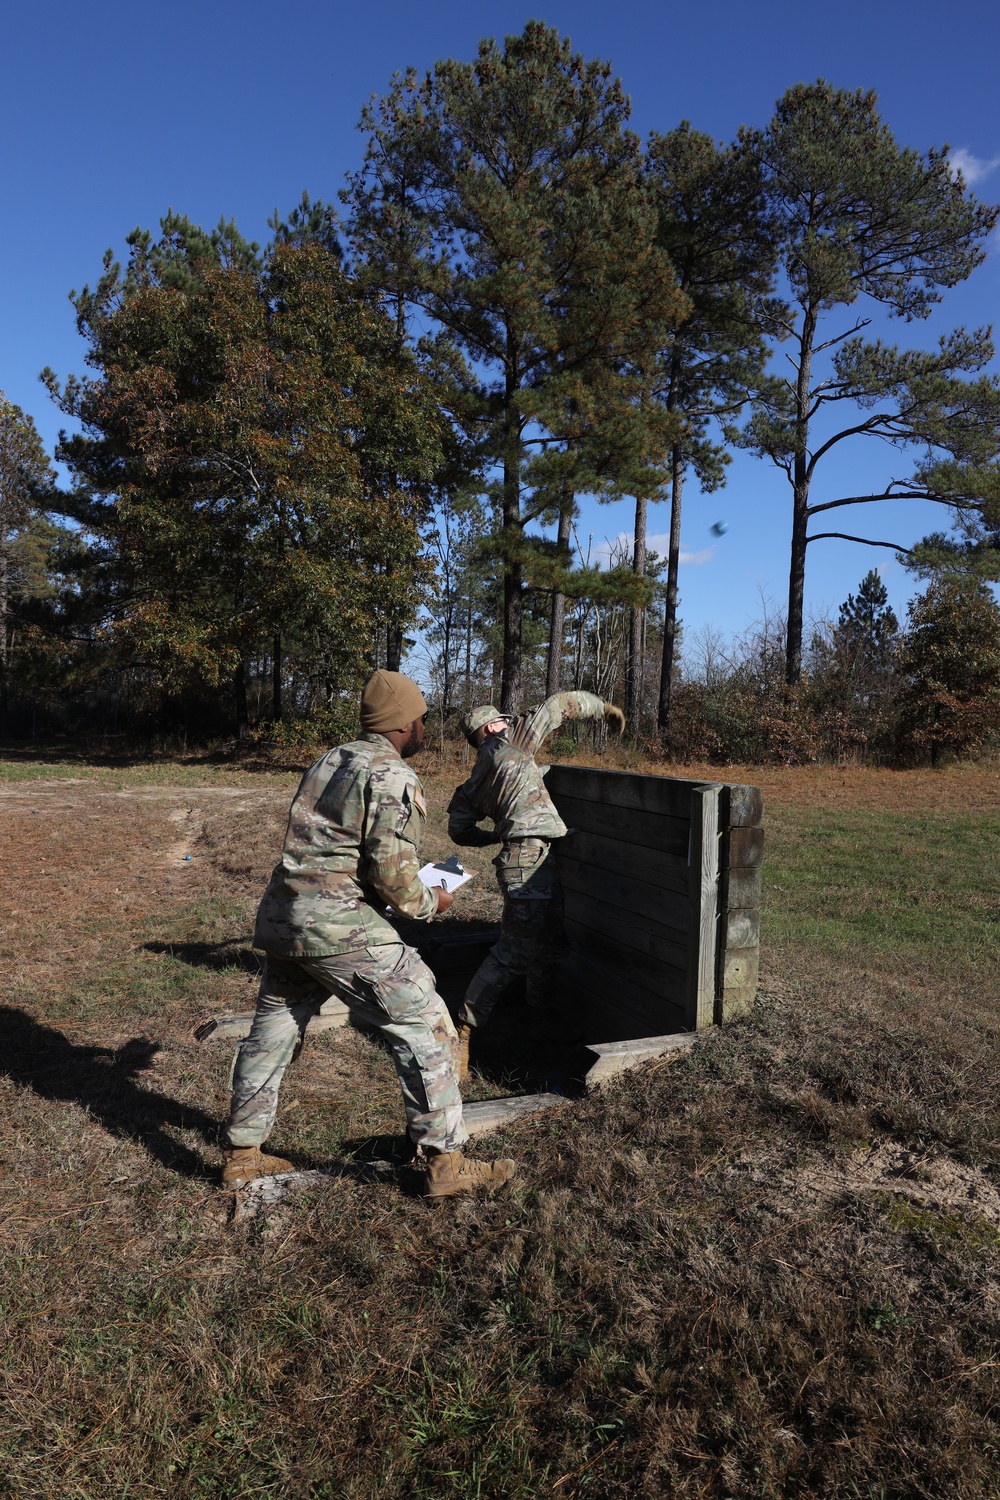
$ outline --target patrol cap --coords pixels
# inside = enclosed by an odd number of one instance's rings
[[[459,724],[460,730],[468,741],[481,728],[493,721],[506,718],[493,704],[474,707],[461,717]]]
[[[404,729],[428,710],[418,685],[403,674],[382,669],[375,672],[366,683],[361,696],[360,719],[362,731],[384,732]]]

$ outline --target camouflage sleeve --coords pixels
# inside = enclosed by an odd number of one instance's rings
[[[594,694],[583,691],[569,691],[552,695],[533,713],[520,720],[509,735],[509,741],[532,757],[544,740],[567,720],[578,719],[600,719],[604,714],[605,707],[604,700]]]
[[[468,782],[457,788],[448,806],[448,834],[454,843],[464,846],[480,847],[499,842],[499,836],[493,831],[477,826],[480,814],[472,804],[467,792]]]
[[[398,913],[417,920],[430,920],[437,912],[437,896],[419,880],[419,849],[426,809],[420,782],[401,765],[372,780],[364,843],[366,862],[365,881]]]

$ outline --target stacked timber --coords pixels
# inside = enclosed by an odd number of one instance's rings
[[[737,1013],[751,1001],[757,969],[748,956],[759,932],[759,856],[756,906],[734,906],[731,928],[728,902],[743,901],[753,890],[741,863],[751,845],[732,840],[731,816],[756,816],[755,832],[761,836],[762,803],[757,789],[568,766],[550,767],[545,781],[561,816],[573,832],[556,847],[566,906],[566,927],[570,950],[563,967],[563,984],[581,1018],[587,1040],[607,1042],[700,1029]],[[727,967],[730,932],[741,957]]]
[[[754,1001],[758,985],[759,963],[761,876],[764,844],[763,799],[759,789],[752,786],[729,784],[722,788],[721,804],[723,820],[720,855],[720,939],[718,951],[716,1019],[720,1022],[734,1020],[747,1013]]]

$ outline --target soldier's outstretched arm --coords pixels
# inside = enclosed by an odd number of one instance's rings
[[[401,766],[398,771],[372,784],[365,835],[364,848],[367,861],[366,880],[395,912],[417,920],[430,920],[441,908],[436,892],[424,886],[419,877],[419,848],[424,820],[423,796],[418,783],[409,777]]]
[[[596,695],[585,691],[568,691],[552,695],[532,714],[525,717],[515,728],[509,736],[510,742],[529,755],[533,755],[546,738],[566,721],[577,719],[599,719],[605,716],[606,709],[612,706]]]
[[[495,831],[478,826],[479,813],[473,806],[466,792],[466,783],[456,789],[448,808],[448,834],[454,843],[468,847],[480,847],[499,842],[499,838]]]

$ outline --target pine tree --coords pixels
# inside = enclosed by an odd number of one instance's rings
[[[898,621],[888,602],[888,593],[876,570],[870,570],[862,580],[856,595],[852,593],[840,607],[837,624],[814,631],[807,660],[808,703],[818,715],[829,753],[891,757],[895,752],[900,682],[899,667],[900,638]]]
[[[668,411],[679,416],[679,427],[669,455],[671,512],[658,718],[661,734],[668,729],[677,637],[678,572],[684,471],[692,470],[704,492],[723,486],[729,455],[718,436],[732,435],[732,423],[751,395],[763,389],[767,348],[764,335],[774,330],[785,309],[773,298],[778,252],[773,220],[767,204],[759,153],[743,139],[725,148],[684,122],[672,132],[649,137],[646,173],[658,215],[658,241],[671,260],[680,288],[691,302],[691,313],[673,332],[661,355],[660,398]]]
[[[873,569],[866,574],[860,584],[857,597],[851,594],[840,607],[835,636],[842,645],[854,672],[860,667],[883,669],[893,649],[899,627],[896,615],[888,604],[888,593],[878,573]]]
[[[795,86],[784,95],[767,130],[742,134],[747,147],[760,152],[795,315],[784,324],[795,378],[773,384],[762,394],[746,436],[747,447],[769,458],[785,473],[792,491],[792,525],[785,679],[792,685],[800,678],[806,553],[808,543],[829,535],[866,541],[843,533],[808,533],[810,517],[841,506],[900,498],[924,498],[946,503],[976,503],[975,470],[982,421],[995,432],[1000,418],[1000,384],[981,374],[993,354],[987,331],[958,332],[941,340],[937,352],[908,351],[859,337],[868,317],[827,333],[825,319],[865,297],[905,321],[926,318],[945,289],[962,282],[985,257],[984,242],[1000,211],[978,203],[949,164],[947,148],[920,153],[899,146],[878,113],[874,92],[837,90],[823,80]],[[884,491],[811,503],[811,488],[817,465],[839,443],[860,434],[939,451],[908,480],[891,482]],[[846,423],[813,446],[812,429],[818,414],[828,415],[847,402]],[[817,358],[828,349],[836,351],[822,367]]]
[[[0,391],[0,728],[6,727],[9,695],[8,686],[15,602],[18,597],[31,590],[31,574],[37,570],[36,551],[41,540],[40,529],[45,526],[45,502],[50,496],[54,475],[33,420]]]
[[[369,141],[364,165],[348,189],[351,240],[364,274],[378,287],[402,326],[410,307],[431,327],[423,346],[436,358],[444,403],[474,439],[486,468],[495,472],[504,582],[502,708],[520,707],[524,580],[539,581],[528,523],[572,513],[572,494],[603,471],[612,483],[629,484],[665,444],[665,424],[637,398],[643,386],[645,351],[658,348],[686,305],[678,296],[668,262],[655,244],[655,217],[642,190],[638,141],[626,130],[628,102],[606,63],[584,61],[553,28],[531,21],[520,36],[481,42],[475,63],[439,62],[421,82],[411,70],[361,120]],[[566,563],[566,546],[542,558],[552,592],[563,592],[556,562]]]

